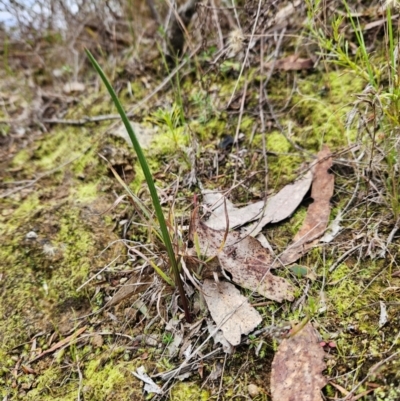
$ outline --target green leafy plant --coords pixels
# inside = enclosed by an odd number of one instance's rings
[[[161,206],[160,202],[150,169],[145,156],[138,140],[125,112],[113,88],[102,69],[93,56],[86,48],[86,53],[93,66],[101,78],[109,93],[125,127],[128,133],[144,174],[145,178],[151,197],[156,216],[159,224],[163,242],[166,249],[173,273],[175,277],[175,281],[181,297],[186,319],[189,323],[191,320],[187,299],[183,288],[183,284],[180,276],[179,267],[175,255],[169,231]]]
[[[173,334],[168,332],[165,332],[162,337],[162,340],[163,344],[168,345],[169,345],[173,342],[174,338]]]

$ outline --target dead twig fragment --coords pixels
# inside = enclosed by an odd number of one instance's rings
[[[37,360],[48,354],[50,354],[62,347],[65,346],[71,342],[75,342],[78,337],[81,334],[87,329],[87,326],[84,326],[76,331],[76,332],[64,339],[56,343],[55,345],[48,349],[44,351],[40,354],[28,362],[32,363]]]

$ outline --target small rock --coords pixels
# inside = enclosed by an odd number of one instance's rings
[[[85,90],[85,86],[83,83],[77,82],[72,82],[70,83],[66,83],[63,88],[63,92],[69,95],[69,94],[74,93],[80,93],[84,91]]]
[[[254,398],[260,394],[260,390],[258,386],[254,384],[249,384],[248,387],[248,392],[251,398]]]
[[[26,239],[32,240],[37,239],[38,235],[35,233],[37,232],[31,231],[26,234]]]
[[[100,347],[102,346],[104,342],[103,340],[103,336],[99,334],[95,334],[92,338],[92,344],[96,347]]]

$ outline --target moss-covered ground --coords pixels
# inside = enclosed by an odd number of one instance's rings
[[[6,400],[136,400],[152,398],[142,392],[142,383],[131,373],[143,365],[151,376],[172,369],[183,361],[182,355],[169,356],[167,348],[173,339],[165,326],[171,318],[182,318],[174,293],[131,248],[135,247],[170,274],[163,250],[151,230],[151,222],[145,220],[103,158],[150,210],[151,202],[135,154],[125,140],[115,135],[121,125],[113,119],[75,125],[67,121],[116,113],[106,93],[89,67],[82,76],[85,91],[68,96],[68,101],[54,100],[55,105],[66,109],[60,122],[48,123],[43,115],[19,122],[18,115],[33,108],[42,88],[62,93],[54,82],[39,80],[37,74],[50,74],[33,68],[28,71],[20,68],[0,70],[0,92],[4,103],[0,113],[1,155],[0,166],[1,191],[0,206],[0,396]],[[328,353],[326,376],[349,391],[360,382],[356,394],[366,393],[359,400],[400,400],[399,357],[374,369],[375,365],[400,351],[398,291],[400,287],[398,234],[387,241],[398,221],[396,183],[398,179],[398,143],[392,140],[394,130],[378,120],[372,133],[369,128],[377,119],[373,109],[359,103],[367,83],[352,67],[321,63],[306,71],[275,71],[265,88],[269,96],[261,102],[265,121],[260,120],[260,84],[263,79],[258,65],[250,65],[239,80],[240,61],[220,63],[209,69],[214,51],[204,48],[132,117],[139,130],[152,137],[145,150],[166,214],[179,226],[187,226],[199,184],[189,185],[191,170],[205,188],[229,190],[229,199],[241,206],[273,193],[294,180],[312,162],[323,144],[328,144],[334,155],[335,193],[332,199],[331,221],[343,211],[342,230],[332,242],[319,244],[298,262],[314,272],[316,279],[298,278],[287,270],[280,271],[296,288],[296,302],[279,304],[256,297],[252,300],[263,317],[263,326],[302,319],[307,312],[324,340],[334,342]],[[230,355],[221,355],[200,365],[186,381],[172,381],[164,398],[172,400],[216,400],[249,399],[248,384],[255,384],[259,391],[254,400],[270,400],[269,376],[272,359],[277,346],[276,338],[250,337]],[[130,74],[127,59],[122,57],[118,68],[101,56],[127,110],[143,99],[168,75],[160,59],[142,61],[148,66]],[[283,251],[300,227],[310,201],[308,196],[291,219],[268,227],[263,231],[277,253]],[[103,308],[127,281],[139,283],[119,305]],[[208,316],[194,294],[190,299],[194,322]],[[346,396],[330,383],[322,390],[327,400]],[[223,139],[240,133],[241,141],[226,150],[221,147]],[[348,127],[348,115],[355,107],[362,115],[358,123]],[[387,307],[388,323],[380,324],[382,302]],[[202,342],[207,336],[204,322],[196,340]],[[210,380],[210,373],[222,367],[222,376]],[[13,64],[12,55],[3,55],[3,63]],[[238,81],[234,102],[226,106]],[[211,340],[202,353],[210,352],[213,347]],[[25,77],[32,73],[34,86]],[[384,78],[379,90],[386,91]],[[266,169],[269,183],[265,188]]]

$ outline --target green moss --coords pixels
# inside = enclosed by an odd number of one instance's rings
[[[166,129],[154,138],[152,145],[152,153],[163,154],[167,154],[171,155],[184,146],[188,146],[189,137],[187,131],[184,127],[178,127],[173,130]]]
[[[354,140],[356,133],[355,131],[347,131],[345,125],[346,113],[350,111],[352,107],[352,102],[357,99],[349,97],[349,93],[355,94],[362,90],[365,84],[363,80],[355,76],[350,72],[346,73],[342,71],[333,71],[322,75],[316,75],[320,80],[314,80],[306,79],[298,81],[298,86],[299,92],[293,98],[294,107],[293,112],[298,120],[299,125],[294,127],[295,134],[294,138],[309,149],[319,150],[322,143],[328,144],[333,149],[340,147],[347,146],[349,141]]]
[[[97,154],[98,150],[96,146],[93,146],[87,151],[80,155],[72,164],[72,169],[76,176],[81,175],[85,175],[92,172],[95,168],[98,172],[98,174],[104,173],[108,170],[105,163],[101,163]]]
[[[352,310],[356,310],[364,308],[367,304],[371,302],[371,298],[372,292],[371,288],[364,290],[360,297],[360,283],[362,280],[362,274],[358,271],[356,276],[346,264],[340,264],[335,270],[330,277],[330,282],[336,284],[332,285],[329,285],[327,293],[330,302],[335,312],[338,312],[339,316],[344,316],[342,315],[347,314]],[[370,276],[371,272],[370,270],[367,275]]]
[[[250,117],[246,116],[243,116],[241,122],[240,126],[240,130],[241,130],[245,132],[249,132],[250,133],[252,126],[253,128],[254,123],[254,119]]]
[[[77,201],[81,203],[86,204],[91,202],[99,197],[99,190],[98,192],[99,185],[99,181],[96,182],[84,183],[77,186],[71,189],[71,198],[73,201]]]
[[[281,133],[277,131],[273,131],[273,132],[267,134],[267,150],[272,152],[281,153],[287,153],[290,151],[291,147],[290,143],[287,140]]]
[[[173,387],[171,392],[171,396],[170,401],[189,401],[191,400],[196,401],[205,401],[209,400],[210,395],[206,390],[202,390],[197,384],[190,382],[182,382]]]
[[[31,152],[27,149],[22,149],[15,155],[12,161],[12,166],[17,167],[23,167],[27,165],[27,164],[30,160],[31,156]]]
[[[81,366],[82,378],[81,397],[84,396],[85,400],[92,401],[114,399],[128,399],[136,393],[136,397],[140,397],[139,392],[133,389],[133,375],[122,365],[111,362],[101,366],[100,359],[95,359]],[[27,393],[26,400],[52,400],[63,401],[76,400],[79,387],[79,378],[76,374],[68,375],[63,379],[60,378],[66,374],[60,367],[49,368],[42,372],[35,383],[35,388]]]
[[[50,170],[68,161],[72,160],[80,155],[84,148],[84,141],[78,139],[76,135],[76,129],[69,128],[56,132],[49,138],[43,140],[35,153],[34,157],[36,158],[35,165],[44,170]]]
[[[23,221],[27,221],[31,215],[40,211],[43,207],[39,199],[38,193],[34,193],[29,196],[21,202],[17,203],[18,207],[14,210],[12,216],[7,219],[7,225],[3,227],[5,227],[8,231],[12,231],[18,225]],[[15,202],[9,201],[10,207]],[[0,217],[0,221],[2,220]]]
[[[66,271],[64,271],[64,279],[60,280],[59,284],[63,283],[69,287],[67,288],[73,288],[82,283],[83,280],[87,277],[91,263],[91,249],[93,249],[94,244],[94,240],[93,236],[82,223],[82,222],[79,210],[72,209],[70,213],[64,213],[60,219],[60,230],[56,238],[56,242],[62,246],[62,249]]]
[[[223,133],[226,133],[226,128],[227,124],[226,120],[216,117],[211,119],[206,123],[208,124],[204,124],[200,121],[196,120],[190,122],[190,130],[195,133],[197,138],[199,138],[202,143],[202,149],[206,149],[208,147],[214,147],[216,143],[208,142],[216,139],[217,137],[222,136]]]
[[[35,401],[39,399],[45,401],[45,400],[66,401],[71,401],[76,400],[76,384],[70,380],[63,383],[62,395],[58,394],[60,390],[60,377],[62,373],[61,369],[58,367],[49,367],[39,375],[37,380],[35,384],[35,388],[27,393],[26,399],[29,400]]]
[[[112,392],[116,394],[126,385],[126,375],[119,366],[112,362],[100,367],[99,361],[95,360],[88,363],[85,369],[85,385],[87,389],[85,393],[85,399],[92,400],[98,400],[108,396]]]

